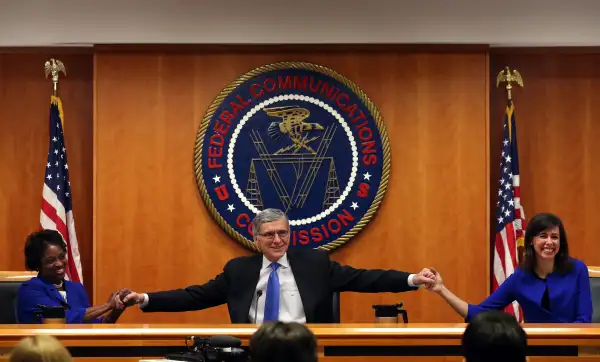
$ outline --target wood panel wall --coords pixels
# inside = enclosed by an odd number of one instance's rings
[[[245,71],[268,62],[293,59],[317,62],[338,70],[364,88],[379,107],[386,122],[392,145],[392,178],[388,193],[375,220],[353,242],[332,254],[333,259],[359,267],[380,267],[416,271],[425,266],[436,266],[442,273],[447,284],[468,301],[477,302],[486,295],[487,283],[487,216],[493,219],[505,96],[504,90],[495,88],[495,75],[506,64],[521,71],[526,88],[514,92],[518,129],[523,202],[527,217],[543,211],[556,212],[566,223],[572,255],[591,265],[600,265],[600,251],[595,245],[600,194],[597,190],[600,125],[596,121],[600,115],[600,55],[596,52],[551,50],[495,49],[490,55],[489,75],[484,52],[363,51],[284,51],[214,50],[176,52],[160,50],[139,52],[97,51],[95,95],[93,99],[94,56],[90,51],[45,49],[29,51],[0,50],[0,153],[3,157],[0,197],[1,269],[23,270],[23,243],[27,234],[38,227],[41,187],[47,147],[48,109],[51,82],[43,77],[43,62],[55,55],[67,64],[68,76],[61,80],[60,94],[65,106],[67,143],[73,189],[76,224],[83,259],[86,288],[92,293],[92,280],[99,294],[94,298],[101,303],[113,289],[127,285],[143,292],[203,282],[216,274],[231,257],[249,253],[226,236],[211,219],[197,193],[193,175],[193,140],[206,107],[223,86]],[[372,304],[404,301],[412,321],[459,321],[456,315],[435,296],[419,292],[396,295],[360,295],[348,293],[342,296],[343,321],[370,321]],[[135,307],[127,312],[122,321],[227,322],[226,309],[184,314],[142,315]],[[490,83],[489,138],[486,138],[486,86]],[[96,254],[92,255],[92,222],[95,218]],[[93,107],[96,114],[96,133],[92,119]],[[487,142],[491,167],[487,170]]]
[[[385,51],[306,52],[250,51],[147,51],[137,52],[98,50],[95,56],[95,278],[96,301],[103,301],[116,287],[130,287],[141,292],[181,287],[204,282],[218,274],[228,259],[249,253],[225,235],[208,214],[197,192],[193,172],[193,149],[196,132],[207,106],[226,84],[247,71],[263,64],[285,60],[300,60],[319,63],[337,70],[361,86],[378,106],[386,123],[392,148],[392,175],[387,195],[375,220],[350,244],[333,253],[333,259],[358,267],[373,268],[393,268],[416,272],[426,266],[435,266],[441,271],[447,284],[459,295],[471,301],[483,300],[487,292],[488,254],[487,85],[488,73],[486,51],[430,53]],[[342,322],[367,322],[373,319],[372,304],[404,302],[412,322],[441,321],[460,321],[459,317],[435,295],[422,291],[402,294],[343,294],[342,299]],[[182,314],[143,314],[135,306],[122,317],[124,322],[229,322],[226,308]]]
[[[490,144],[491,150],[491,170],[490,185],[492,212],[493,218],[496,197],[502,135],[502,119],[506,102],[505,90],[495,87],[495,76],[505,65],[517,69],[523,76],[525,88],[513,91],[517,124],[522,200],[527,219],[540,212],[551,212],[557,214],[565,223],[571,255],[582,260],[589,265],[600,265],[600,249],[597,245],[596,235],[600,234],[600,225],[597,221],[600,214],[600,141],[600,56],[597,49],[582,50],[554,49],[535,51],[524,49],[497,49],[491,56],[490,70],[494,86],[491,92]]]
[[[28,233],[38,230],[42,192],[49,141],[49,108],[52,91],[52,80],[44,78],[44,62],[53,56],[63,61],[67,68],[67,77],[60,77],[59,94],[63,101],[65,116],[65,134],[72,192],[75,222],[83,264],[84,282],[91,296],[93,275],[92,260],[93,251],[92,236],[92,163],[93,115],[92,111],[93,73],[93,55],[90,50],[37,49],[0,51],[0,157],[2,164],[0,171],[0,242],[2,249],[0,256],[0,270],[25,270],[23,248]]]

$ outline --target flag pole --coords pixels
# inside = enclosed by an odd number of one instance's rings
[[[508,100],[508,105],[507,110],[512,113],[512,107],[513,103],[512,98],[512,91],[513,87],[512,83],[515,83],[521,87],[524,87],[523,83],[523,79],[520,73],[516,70],[511,70],[507,65],[503,70],[498,73],[497,78],[497,88],[502,83],[506,83],[505,87],[507,92]],[[509,132],[509,139],[513,138],[512,137],[512,122],[508,122]]]
[[[58,89],[59,75],[61,71],[66,77],[66,69],[63,63],[59,60],[52,58],[45,62],[45,76],[47,79],[50,74],[52,76],[53,88],[53,97],[57,97],[58,93]]]
[[[498,73],[497,78],[497,88],[502,83],[506,83],[505,88],[507,92],[508,103],[507,107],[508,127],[508,133],[509,139],[512,143],[513,110],[514,112],[513,105],[512,95],[513,83],[523,88],[524,86],[522,75],[516,70],[511,70],[507,65],[503,70]],[[524,241],[523,239],[518,239],[517,243],[518,259],[521,263],[523,260],[525,250]]]
[[[64,115],[60,98],[58,94],[58,84],[61,71],[66,77],[66,68],[60,60],[52,58],[44,63],[45,77],[52,76],[53,90],[51,97],[49,117],[49,151],[45,171],[44,184],[42,194],[42,205],[40,213],[40,226],[44,229],[54,230],[60,233],[66,245],[67,258],[66,275],[69,280],[83,283],[83,277],[80,254],[75,229],[72,204],[71,187],[69,179],[69,171],[64,134]]]
[[[494,274],[493,285],[493,291],[497,289],[514,271],[523,262],[525,253],[524,236],[526,225],[524,213],[520,200],[520,177],[516,133],[516,124],[512,91],[515,85],[523,87],[523,78],[517,70],[512,70],[507,66],[497,74],[496,84],[497,88],[504,82],[508,100],[505,109],[503,125],[503,136],[500,167],[498,199],[496,211],[498,218],[498,223],[495,229],[493,270]],[[522,309],[515,300],[506,310],[510,314],[514,314],[518,321],[523,321]]]

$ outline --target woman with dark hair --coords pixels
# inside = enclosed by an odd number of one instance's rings
[[[115,323],[123,311],[124,307],[120,300],[119,292],[113,293],[106,303],[96,306],[90,306],[89,299],[85,290],[81,283],[65,280],[67,260],[66,256],[67,247],[59,232],[52,230],[44,230],[30,234],[25,243],[25,261],[27,269],[38,271],[38,275],[22,284],[18,290],[17,309],[17,319],[19,323],[41,323],[40,306],[53,307],[66,307],[65,320],[66,324],[85,323]],[[122,290],[121,294],[125,294],[127,290]]]
[[[523,311],[525,321],[529,323],[590,323],[593,311],[591,297],[588,269],[582,261],[569,257],[567,238],[562,221],[556,215],[546,213],[536,215],[530,220],[525,233],[525,245],[526,251],[524,263],[501,284],[499,288],[479,305],[469,304],[457,297],[445,286],[439,273],[435,270],[436,284],[428,289],[439,294],[454,310],[468,321],[480,312],[488,310],[501,310],[515,301],[518,302]]]

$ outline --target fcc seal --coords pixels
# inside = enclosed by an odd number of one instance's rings
[[[290,247],[333,249],[342,245],[360,231],[373,217],[385,193],[390,172],[390,148],[383,122],[375,106],[358,86],[333,70],[314,64],[298,62],[284,62],[262,66],[247,73],[227,86],[209,107],[197,134],[195,148],[195,172],[200,193],[213,217],[228,234],[250,249],[257,250],[252,240],[251,220],[261,209],[276,208],[284,210],[289,217],[291,226]]]

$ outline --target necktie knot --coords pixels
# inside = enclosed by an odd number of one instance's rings
[[[280,264],[276,263],[271,263],[270,266],[275,273],[280,266]]]

